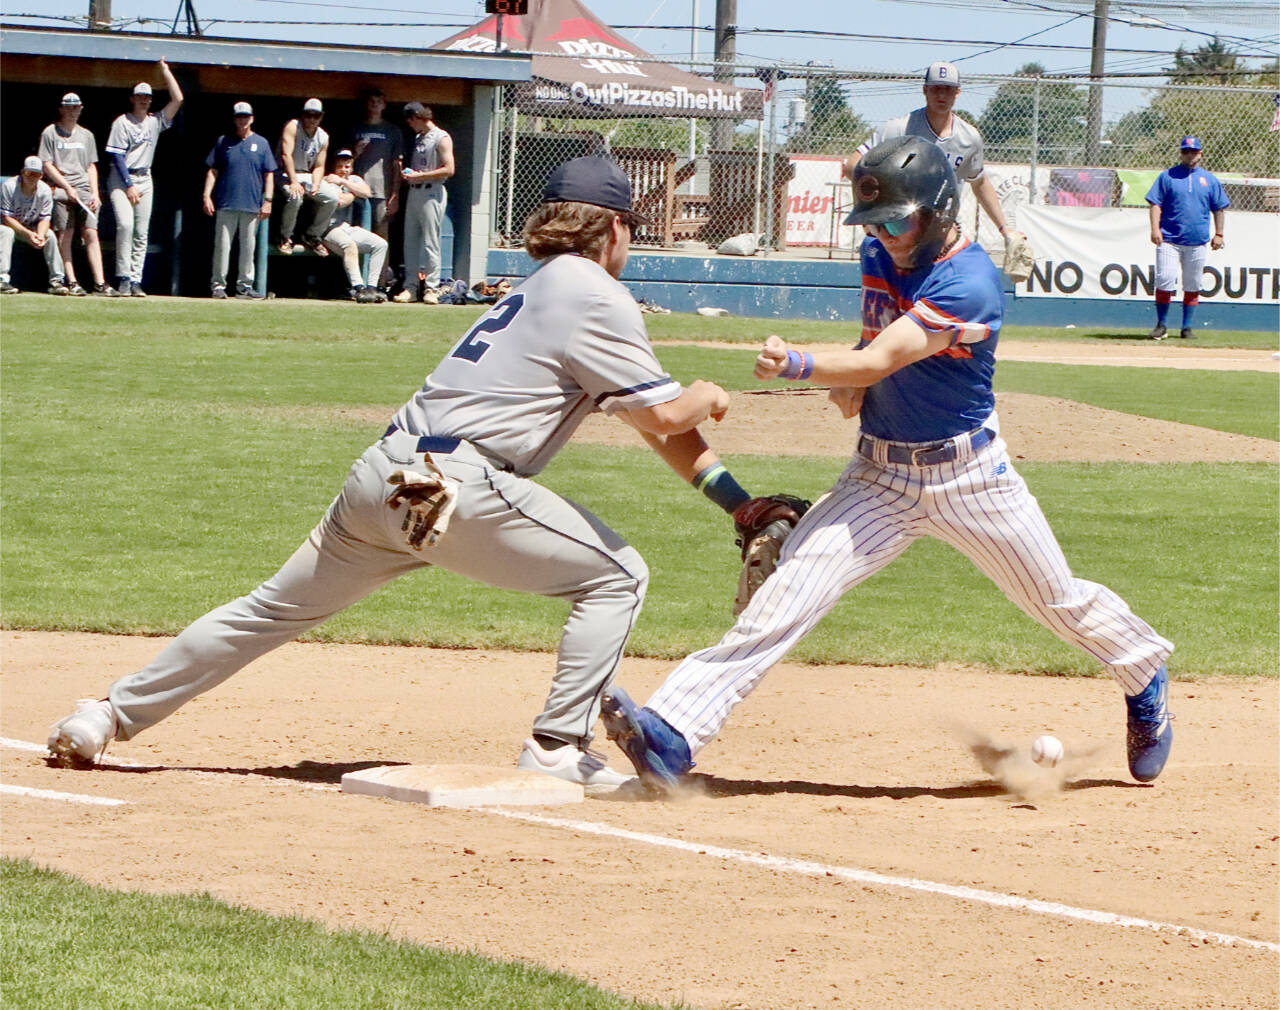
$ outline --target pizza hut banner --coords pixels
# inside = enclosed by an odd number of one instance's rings
[[[1149,215],[1145,209],[1130,208],[1056,207],[1020,204],[1014,214],[1015,227],[1026,234],[1037,258],[1031,278],[1016,287],[1019,297],[1147,300],[1154,296],[1155,248],[1150,241]],[[1201,299],[1226,302],[1280,304],[1280,219],[1275,214],[1234,212],[1226,210],[1226,246],[1220,251],[1209,251],[1201,287]]]

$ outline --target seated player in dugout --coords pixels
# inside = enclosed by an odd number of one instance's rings
[[[489,585],[557,598],[569,603],[550,694],[519,754],[517,766],[605,790],[629,781],[589,749],[604,693],[609,689],[645,595],[649,573],[641,555],[597,516],[533,481],[588,414],[599,411],[628,421],[673,470],[730,514],[753,505],[698,432],[698,424],[725,416],[730,400],[722,387],[699,379],[684,387],[665,372],[652,350],[638,305],[618,278],[627,260],[635,215],[628,179],[614,161],[580,157],[552,171],[541,204],[525,224],[525,247],[541,266],[479,319],[396,413],[384,433],[355,463],[329,511],[284,566],[255,590],[197,619],[143,669],[114,681],[104,699],[88,703],[53,726],[47,744],[53,763],[90,766],[112,740],[129,740],[268,652],[299,636],[401,575],[434,565]]]

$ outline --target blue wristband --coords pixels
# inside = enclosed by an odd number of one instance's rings
[[[787,364],[778,376],[783,379],[795,381],[808,379],[813,372],[814,364],[813,354],[798,352],[794,350],[787,350]]]
[[[692,481],[693,486],[730,515],[741,505],[751,499],[750,495],[741,487],[720,461],[716,462],[695,475]]]

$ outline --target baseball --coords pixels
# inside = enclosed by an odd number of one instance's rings
[[[1064,745],[1056,737],[1049,735],[1039,736],[1031,745],[1031,754],[1033,761],[1038,765],[1046,767],[1056,767],[1065,755]]]

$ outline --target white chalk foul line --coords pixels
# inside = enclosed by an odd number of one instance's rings
[[[627,840],[760,867],[780,872],[816,877],[832,877],[862,884],[938,894],[966,901],[1091,923],[1173,933],[1201,941],[1248,947],[1280,954],[1280,944],[1198,929],[1192,927],[1070,906],[1064,904],[912,878],[887,876],[876,872],[727,848],[638,832],[594,822],[571,820],[499,807],[471,808],[516,820]]]
[[[128,805],[130,801],[82,794],[70,793],[5,784],[0,784],[0,794],[7,794],[31,798],[110,807]]]
[[[1198,929],[1193,927],[1081,908],[1058,903],[912,878],[893,877],[870,871],[745,851],[643,833],[594,822],[573,820],[499,807],[474,807],[470,810],[543,825],[622,839],[752,865],[785,873],[816,877],[831,877],[863,884],[932,893],[983,904],[1098,924],[1174,933],[1202,941],[1247,947],[1280,954],[1280,944]],[[47,749],[42,745],[0,736],[0,747],[41,752]],[[288,785],[309,789],[332,791],[339,789],[333,785],[292,781]],[[79,800],[114,806],[127,801],[83,797]],[[30,794],[47,794],[47,798],[67,798],[75,794],[59,794],[41,790],[23,790]],[[226,775],[194,771],[195,776],[226,780]],[[12,791],[22,788],[0,786],[0,791]]]

